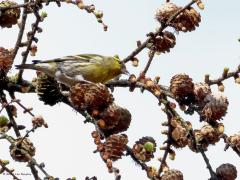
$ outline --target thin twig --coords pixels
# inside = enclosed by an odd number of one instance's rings
[[[35,126],[31,129],[26,131],[26,133],[21,140],[20,143],[21,144],[24,140],[25,138],[26,140],[27,136],[28,138],[30,133],[35,131],[35,130],[39,127]]]
[[[155,51],[151,51],[150,54],[149,59],[144,69],[141,74],[141,75],[145,76],[151,64],[155,54]]]
[[[209,160],[206,155],[204,151],[201,146],[198,145],[197,148],[198,150],[201,154],[206,164],[210,174],[211,178],[211,180],[218,180],[218,179],[215,172],[213,170],[210,164]]]
[[[12,101],[11,101],[6,104],[2,104],[2,109],[1,107],[0,114],[5,108],[5,107],[10,105],[14,102]]]
[[[131,148],[128,146],[127,145],[126,151],[126,153],[127,151],[126,156],[129,156],[130,154],[130,156],[134,161],[135,163],[139,165],[142,169],[143,171],[144,169],[147,173],[148,168],[146,164],[144,163],[143,163],[137,159],[133,153]]]
[[[15,101],[20,107],[24,109],[24,113],[29,113],[32,117],[36,116],[30,111],[33,109],[29,108],[26,108],[22,103],[21,105],[20,100],[15,100]]]
[[[34,1],[28,2],[26,1],[22,4],[13,5],[5,7],[0,7],[0,11],[3,11],[11,9],[19,8],[23,8],[27,7],[31,8],[36,6],[37,4],[41,3],[45,3],[47,2]],[[48,2],[56,2],[59,0],[48,0]],[[61,2],[65,2],[65,0],[61,0]]]
[[[41,180],[38,174],[38,172],[34,165],[30,163],[28,165],[33,175],[35,180]]]
[[[8,103],[5,95],[3,91],[0,91],[0,98],[2,103],[6,104],[6,107],[5,108],[7,112],[9,119],[13,126],[14,131],[17,137],[20,137],[21,135],[16,122],[14,118],[11,110],[9,105],[8,104],[10,103]]]
[[[1,110],[0,108],[0,113],[1,113],[3,109],[7,106],[8,106],[13,103],[17,103],[18,105],[24,109],[24,113],[29,113],[32,117],[36,116],[32,113],[31,112],[31,108],[27,108],[22,104],[21,104],[19,99],[13,99],[9,102],[7,103],[9,104],[3,104]]]
[[[38,164],[36,160],[34,158],[30,157],[29,157],[30,159],[29,164],[31,169],[31,171],[34,166],[35,175],[37,175],[37,169],[36,171],[35,166],[38,167],[39,170],[44,174],[46,179],[52,178],[53,177],[49,175],[44,168],[45,164],[44,166],[44,163]]]
[[[171,124],[171,120],[173,116],[171,113],[171,112],[168,111],[168,109],[166,109],[166,112],[168,120],[168,125],[169,123],[168,127],[167,142],[166,140],[167,144],[166,149],[165,149],[163,157],[162,157],[160,166],[158,172],[159,176],[162,173],[164,165],[166,165],[166,160],[168,155],[170,151],[171,143],[171,136],[173,128],[172,127],[170,124]]]
[[[38,12],[36,10],[35,13],[34,12],[36,19],[36,20],[32,27],[32,30],[28,38],[26,50],[24,51],[22,55],[23,57],[21,64],[25,64],[27,60],[28,55],[33,41],[35,37],[36,31],[37,33],[39,23],[41,22],[41,18]],[[17,82],[21,82],[22,80],[22,76],[24,71],[25,70],[21,69],[20,68],[18,77]]]
[[[16,176],[13,172],[14,171],[12,171],[8,168],[6,166],[2,161],[1,159],[0,161],[0,165],[3,171],[5,171],[9,173],[14,179],[15,180],[22,180]]]
[[[235,71],[229,72],[223,76],[222,74],[222,76],[218,78],[213,80],[207,79],[205,77],[205,83],[206,83],[211,86],[211,85],[218,84],[219,84],[223,81],[233,77],[233,78],[238,77],[238,75],[240,72],[240,64],[237,69]]]
[[[46,178],[53,177],[49,175],[46,171],[43,166],[39,164],[34,160],[35,163],[34,164],[42,171]]]
[[[130,80],[122,79],[121,80],[117,80],[109,81],[110,82],[106,83],[106,86],[111,87],[111,86],[114,87],[131,87],[132,83],[128,81]],[[162,93],[169,97],[174,98],[172,94],[169,90],[169,87],[161,85],[157,85],[159,86]],[[145,86],[146,85],[140,82],[136,82],[135,86],[136,88],[145,89],[151,93],[156,97],[158,98],[151,89]]]
[[[24,8],[21,20],[21,24],[17,39],[16,44],[15,42],[15,46],[12,54],[13,56],[13,58],[14,60],[20,47],[20,43],[21,45],[23,35],[25,28],[27,17],[27,10],[28,9]],[[27,0],[23,1],[26,2],[26,1]]]
[[[235,147],[231,147],[236,154],[240,157],[240,151]]]

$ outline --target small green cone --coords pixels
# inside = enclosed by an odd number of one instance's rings
[[[6,126],[7,125],[9,121],[7,117],[2,115],[1,117],[0,115],[0,127]]]
[[[155,145],[151,142],[149,141],[144,144],[144,149],[148,152],[153,152],[155,147]]]

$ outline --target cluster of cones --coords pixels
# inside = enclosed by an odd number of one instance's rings
[[[163,4],[157,11],[155,15],[155,18],[161,23],[169,23],[168,25],[172,26],[175,30],[184,32],[191,31],[195,30],[196,27],[198,27],[201,20],[201,15],[192,7],[185,9],[170,22],[168,22],[172,16],[182,9],[182,7],[180,7],[173,3],[168,2],[168,3]]]
[[[228,99],[221,94],[216,94],[212,93],[210,87],[205,83],[193,83],[191,78],[185,74],[178,74],[173,76],[170,83],[170,90],[174,97],[177,101],[183,110],[186,112],[186,106],[193,107],[198,111],[200,115],[200,119],[207,123],[200,129],[196,129],[192,132],[192,136],[194,136],[194,141],[190,137],[190,130],[192,130],[192,126],[190,122],[183,123],[180,119],[172,119],[171,124],[173,129],[172,133],[173,145],[178,148],[186,147],[184,146],[188,145],[192,151],[196,151],[196,145],[201,145],[205,150],[209,144],[214,144],[219,141],[221,136],[224,132],[224,125],[218,121],[227,113],[228,103]]]
[[[184,106],[186,105],[190,105],[195,106],[201,115],[202,120],[204,120],[208,122],[213,122],[217,120],[220,120],[227,112],[228,105],[228,101],[226,97],[219,93],[212,93],[210,87],[205,83],[193,83],[191,78],[188,75],[184,74],[178,74],[174,76],[173,76],[170,83],[170,90],[173,95],[180,105]]]

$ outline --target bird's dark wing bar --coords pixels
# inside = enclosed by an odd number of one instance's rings
[[[40,60],[32,60],[33,65],[34,64],[37,64],[43,62]]]

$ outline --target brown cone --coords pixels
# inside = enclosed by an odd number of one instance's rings
[[[175,4],[171,3],[170,4],[169,2],[164,4],[158,9],[157,10],[155,15],[156,21],[157,19],[160,23],[165,22],[174,14],[178,11],[181,7],[176,6]]]
[[[208,125],[204,125],[200,130],[200,132],[205,140],[210,144],[214,144],[220,140],[219,135],[216,129],[214,129],[211,125],[207,124]]]
[[[202,111],[202,115],[208,120],[218,120],[222,118],[227,113],[228,103],[229,105],[227,98],[223,96],[220,94],[210,94],[212,95],[207,95],[204,101],[207,104],[204,107]]]
[[[61,94],[59,85],[57,81],[53,78],[43,73],[41,74],[39,74],[35,81],[36,85],[36,91],[39,97],[39,100],[43,101],[45,105],[46,104],[52,106],[61,101],[63,97],[63,95]]]
[[[108,90],[106,86],[102,84],[83,84],[79,83],[77,84],[71,88],[70,100],[75,108],[91,110],[98,109],[96,110],[101,110],[105,108],[110,104],[112,103],[114,99],[112,95]]]
[[[166,52],[170,52],[170,49],[174,47],[176,43],[176,38],[173,33],[166,31],[164,31],[162,36],[160,36],[152,40],[148,46],[150,46],[150,49],[155,50],[155,51],[164,53]]]
[[[193,152],[197,152],[198,151],[197,149],[197,145],[202,145],[200,146],[204,149],[202,150],[207,150],[208,145],[209,147],[209,142],[205,139],[200,130],[196,129],[193,132],[195,140],[195,143],[192,138],[189,138],[188,141],[188,146]]]
[[[34,156],[35,154],[35,148],[30,140],[26,138],[22,141],[22,138],[21,138],[17,140],[16,145],[11,145],[10,148],[10,154],[12,158],[16,161],[22,162],[26,162],[30,160],[30,158]]]
[[[108,137],[103,145],[103,150],[102,148],[101,154],[104,159],[105,160],[110,159],[114,161],[120,159],[123,154],[123,153],[126,149],[126,145],[128,142],[128,137],[125,135],[112,135]]]
[[[184,74],[178,74],[174,76],[173,76],[170,82],[170,90],[176,98],[179,98],[191,95],[193,94],[193,91],[194,85],[191,78],[188,75]]]
[[[135,143],[133,146],[132,151],[136,158],[141,161],[143,162],[147,162],[151,160],[154,156],[154,152],[156,151],[156,143],[154,139],[152,137],[146,136],[147,137],[143,137],[137,141]],[[147,152],[145,148],[144,147],[145,143],[146,143],[149,142],[153,143],[154,147],[153,151],[151,152]]]
[[[6,73],[11,69],[13,61],[12,56],[12,52],[2,47],[0,47],[0,70]]]
[[[236,134],[232,136],[230,136],[227,138],[227,142],[230,146],[236,148],[240,153],[240,134]]]
[[[173,144],[173,146],[177,148],[181,148],[185,147],[188,143],[188,139],[187,137],[188,133],[186,129],[180,125],[178,125],[172,132],[172,137],[174,141]]]
[[[17,24],[17,21],[20,16],[21,10],[20,12],[20,8],[12,8],[14,9],[10,9],[3,11],[2,12],[0,16],[0,25],[2,28],[7,27],[7,28],[11,28],[13,24],[14,25]],[[18,4],[12,1],[7,0],[5,1],[0,2],[0,7],[7,7],[11,6],[18,5]]]
[[[188,143],[188,130],[180,124],[182,123],[174,119],[171,121],[171,125],[173,128],[173,132],[172,130],[171,136],[173,140],[173,146],[177,148],[181,148],[185,147]]]
[[[147,168],[147,176],[151,179],[153,179],[158,176],[158,170],[154,167],[151,166]]]
[[[119,133],[127,130],[130,124],[131,120],[131,116],[130,112],[126,109],[116,105],[116,104],[113,103],[101,112],[100,113],[100,114],[94,117],[97,119],[99,119],[99,125],[105,135],[109,136],[110,135]]]
[[[183,180],[183,174],[178,170],[170,170],[166,172],[162,175],[161,180]]]
[[[181,12],[173,22],[173,26],[176,30],[185,32],[190,31],[196,30],[194,29],[197,27],[198,27],[201,20],[201,16],[194,8],[190,7],[189,9],[185,9],[182,13]]]
[[[191,31],[195,30],[196,27],[198,27],[201,20],[201,16],[194,8],[190,7],[187,9],[186,9],[182,12],[176,17],[171,21],[170,25],[178,31],[182,31],[184,32]],[[176,12],[182,8],[183,7],[179,7],[172,3],[168,3],[170,2],[163,4],[156,12],[155,17],[160,23],[164,23],[172,17]]]
[[[202,82],[198,83],[195,83],[194,86],[194,94],[196,101],[201,103],[207,95],[211,94],[211,89],[208,84],[204,83],[200,83]]]
[[[237,170],[235,166],[231,164],[227,163],[228,164],[223,164],[216,169],[216,175],[220,178],[222,179],[220,180],[235,180],[237,177]]]

